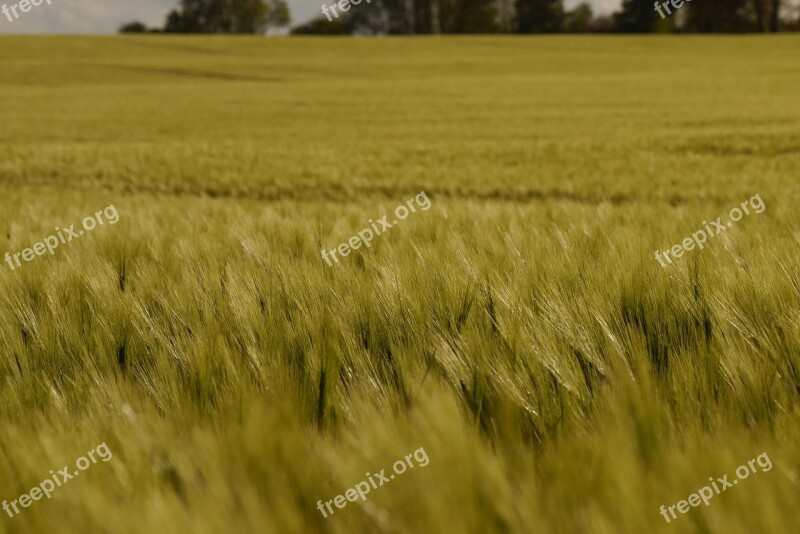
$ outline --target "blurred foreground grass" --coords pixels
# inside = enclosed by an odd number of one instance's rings
[[[0,38],[0,252],[21,250],[113,202],[122,218],[12,272],[3,262],[0,283],[0,499],[12,500],[104,440],[115,455],[12,519],[0,513],[0,532],[792,532],[800,526],[800,230],[797,216],[800,128],[798,40],[790,37],[317,39],[187,38],[148,36],[103,38]],[[423,189],[434,203],[331,269],[319,256]],[[768,206],[664,270],[652,255],[674,244],[756,193]],[[658,512],[765,451],[775,466],[667,525]],[[431,461],[323,520],[315,502],[328,500],[421,446]]]

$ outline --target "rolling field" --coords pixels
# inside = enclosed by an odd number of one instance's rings
[[[291,38],[145,37],[1,37],[0,47],[0,254],[15,254],[113,204],[120,218],[13,269],[4,260],[0,274],[0,498],[10,502],[103,442],[113,454],[15,515],[0,510],[0,532],[187,533],[488,533],[789,533],[800,528],[800,177],[800,41],[794,37]],[[431,204],[331,267],[320,257],[424,190]],[[654,257],[756,195],[765,205],[665,268]],[[668,523],[659,511],[680,501],[764,452],[771,464]],[[325,517],[317,507],[422,448],[429,459]]]

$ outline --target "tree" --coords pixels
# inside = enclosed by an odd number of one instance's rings
[[[777,32],[779,27],[780,17],[781,4],[781,0],[771,0],[769,3],[770,7],[769,30],[772,32]]]
[[[200,25],[195,16],[173,9],[168,13],[164,28],[164,32],[169,33],[201,33],[202,31]]]
[[[279,27],[288,25],[290,20],[289,10],[284,0],[181,0],[180,9],[171,11],[168,15],[165,25],[165,32],[180,33],[241,33],[260,34],[273,27]]]
[[[135,22],[130,22],[123,25],[118,29],[119,33],[147,33],[148,30],[145,24],[139,21],[133,21]]]
[[[780,24],[780,14],[782,6],[781,0],[750,0],[753,17],[753,24],[757,32],[777,32]]]
[[[753,31],[758,32],[776,32],[780,29],[781,21],[780,16],[783,3],[779,0],[703,0],[703,2],[693,2],[687,10],[686,30],[704,33],[733,33]]]
[[[436,2],[433,0],[414,0],[412,7],[413,13],[414,33],[421,34],[428,34],[433,33],[433,7]]]
[[[754,28],[762,23],[757,23],[752,19],[759,18],[750,14],[750,9],[754,7],[752,4],[753,0],[703,0],[702,2],[694,1],[691,5],[687,5],[685,29],[692,32],[709,33],[736,33],[756,29]]]
[[[656,12],[653,0],[624,0],[620,11],[614,14],[615,27],[617,31],[624,33],[647,33],[659,30],[671,30],[674,26],[674,14],[671,16],[667,15],[663,18]]]
[[[757,31],[762,32],[777,32],[779,27],[781,6],[781,0],[751,0],[754,17],[754,21]]]
[[[342,27],[351,29],[351,33],[366,33],[400,35],[411,34],[460,33],[494,33],[500,29],[497,21],[502,18],[498,13],[497,5],[500,0],[373,0],[369,5],[363,4],[361,9],[351,9],[341,14],[336,20],[341,20]],[[513,0],[505,0],[508,4]]]
[[[497,14],[494,0],[461,0],[457,3],[458,7],[454,33],[495,33],[497,30]]]
[[[593,12],[591,7],[587,2],[583,2],[566,14],[564,21],[564,31],[568,33],[585,33],[590,31],[593,18]]]
[[[272,28],[280,28],[289,26],[291,22],[291,13],[285,0],[270,0],[267,4],[268,10],[266,24],[267,29]]]
[[[515,5],[515,0],[496,0],[497,19],[498,31],[502,33],[514,33]]]
[[[516,11],[517,31],[520,33],[552,33],[561,31],[564,20],[564,9],[562,0],[516,0]]]

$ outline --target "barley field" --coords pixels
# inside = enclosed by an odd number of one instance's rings
[[[19,266],[3,261],[0,275],[0,499],[11,502],[103,442],[113,454],[17,513],[0,511],[0,532],[235,533],[789,533],[800,529],[800,149],[800,41],[795,37],[563,37],[331,38],[146,37],[1,37],[0,48],[0,241],[12,255],[113,204],[120,217]],[[334,248],[423,191],[432,204],[329,267],[319,253]],[[664,268],[653,258],[756,194],[765,206]],[[667,522],[659,507],[673,505],[765,452],[771,464]],[[317,508],[422,448],[429,459],[330,514]]]

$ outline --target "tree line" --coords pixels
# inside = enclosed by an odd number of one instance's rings
[[[291,28],[291,34],[342,34],[375,35],[508,33],[666,33],[673,32],[728,33],[794,31],[800,30],[800,8],[791,0],[674,0],[681,8],[672,8],[672,15],[662,18],[655,8],[653,0],[624,0],[619,10],[609,15],[597,16],[589,4],[584,2],[571,10],[566,10],[562,0],[374,0],[351,6],[331,22],[321,14],[311,21]],[[169,13],[162,28],[149,29],[140,22],[130,23],[120,28],[121,32],[215,33],[240,33],[261,34],[271,29],[289,28],[291,19],[286,0],[181,0],[179,6]]]

